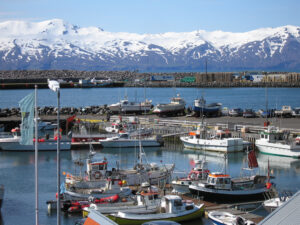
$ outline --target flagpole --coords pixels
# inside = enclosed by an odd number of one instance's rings
[[[37,114],[38,116],[37,107],[37,85],[35,85],[35,196],[35,213],[36,225],[40,224],[39,223],[39,207],[38,202],[39,204],[38,197],[38,128],[38,121]]]
[[[58,82],[54,80],[49,80],[48,83],[49,88],[53,91],[57,93],[57,103],[58,107],[57,112],[57,225],[59,225],[61,224],[60,213],[60,138],[61,140],[60,133],[60,86]]]
[[[57,115],[57,191],[58,195],[57,202],[57,224],[59,225],[61,224],[60,217],[60,90],[58,87],[57,94],[57,102],[58,106]]]

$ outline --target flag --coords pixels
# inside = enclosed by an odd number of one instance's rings
[[[24,97],[19,103],[19,104],[21,111],[21,117],[22,121],[21,126],[21,135],[20,144],[25,145],[33,145],[33,140],[34,120],[34,96],[35,98],[34,92]]]
[[[257,168],[258,166],[257,158],[256,157],[255,152],[256,151],[252,150],[248,153],[248,167],[251,168]]]

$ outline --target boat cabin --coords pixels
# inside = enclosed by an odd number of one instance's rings
[[[207,179],[208,175],[210,172],[206,167],[206,162],[204,161],[199,160],[195,160],[195,167],[189,172],[188,177],[189,180],[200,180]]]
[[[260,137],[261,139],[265,139],[266,140],[270,143],[273,143],[285,140],[287,139],[287,137],[285,133],[279,130],[274,128],[275,127],[268,127],[268,129],[262,132],[261,131]]]
[[[137,194],[137,201],[138,205],[150,205],[154,203],[155,202],[157,202],[157,205],[160,201],[160,198],[158,193],[156,192],[149,191],[151,192],[145,191],[143,191],[139,194]]]
[[[173,97],[171,100],[171,104],[185,105],[186,104],[184,100],[178,95],[176,96],[178,97]]]
[[[87,173],[89,180],[97,180],[101,179],[105,176],[107,169],[108,163],[106,159],[105,159],[101,161],[95,162],[91,162],[91,161],[89,158],[87,161]]]
[[[187,203],[183,201],[181,197],[176,195],[166,195],[162,198],[161,203],[161,212],[168,213],[172,213],[174,214],[179,213],[183,211],[190,210],[194,208],[194,205],[192,204],[187,204]]]
[[[218,139],[231,138],[232,136],[230,131],[228,130],[225,131],[221,130],[217,130],[214,137]]]
[[[206,186],[212,187],[218,189],[231,189],[231,177],[229,175],[221,173],[212,173],[208,175]]]

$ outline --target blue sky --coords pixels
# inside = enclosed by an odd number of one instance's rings
[[[152,33],[177,32],[188,32],[198,30],[206,30],[208,31],[219,30],[231,32],[243,32],[265,27],[275,27],[287,25],[300,25],[300,0],[93,0],[0,0],[0,21],[13,20],[40,21],[56,18],[62,19],[69,23],[82,27],[91,26],[100,27],[106,31],[117,32]]]

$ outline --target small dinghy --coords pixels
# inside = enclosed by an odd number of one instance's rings
[[[255,223],[240,216],[234,215],[230,213],[226,212],[218,211],[212,211],[208,213],[208,217],[214,224],[219,225],[255,225]]]

